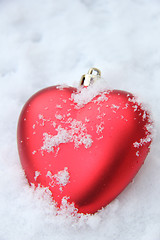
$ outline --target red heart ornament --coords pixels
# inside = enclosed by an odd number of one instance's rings
[[[142,165],[148,153],[151,140],[151,135],[150,128],[151,123],[148,112],[143,109],[142,105],[137,103],[133,95],[127,92],[115,90],[110,90],[104,91],[93,97],[89,102],[84,100],[88,97],[86,89],[82,89],[84,97],[82,102],[78,103],[79,98],[82,94],[81,91],[71,87],[66,87],[54,86],[42,90],[31,97],[25,105],[20,116],[18,126],[18,147],[21,163],[25,171],[26,176],[30,184],[49,188],[55,201],[59,207],[63,198],[67,197],[69,202],[74,203],[79,212],[86,213],[93,213],[105,206],[115,198],[132,180]]]

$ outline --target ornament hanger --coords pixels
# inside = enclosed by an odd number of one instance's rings
[[[100,79],[101,79],[101,71],[99,69],[95,68],[90,68],[87,74],[82,75],[80,82],[80,85],[86,87],[87,87],[92,84],[96,81]]]

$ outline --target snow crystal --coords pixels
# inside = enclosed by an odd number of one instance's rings
[[[71,203],[67,200],[69,200],[69,197],[63,197],[61,202],[60,211],[58,211],[58,215],[60,216],[64,216],[65,214],[66,218],[70,217],[69,218],[72,216],[76,216],[75,220],[76,220],[84,215],[82,214],[78,214],[77,211],[78,213],[78,209],[76,209],[74,203]]]
[[[96,117],[97,119],[101,119],[105,117],[106,113],[102,113]]]
[[[85,125],[85,124],[80,121],[70,119],[73,120],[70,122],[69,120],[70,126],[65,128],[64,128],[59,125],[58,128],[54,129],[58,132],[57,133],[56,135],[53,135],[46,133],[43,134],[43,145],[41,148],[42,151],[45,150],[48,152],[54,152],[54,147],[58,146],[62,143],[64,143],[73,142],[76,149],[77,148],[83,144],[85,148],[89,148],[92,144],[93,141],[91,137],[92,136],[87,133],[87,129]]]
[[[39,119],[44,119],[44,116],[41,114],[38,115]]]
[[[62,84],[64,85],[57,85],[56,88],[60,90],[63,90],[64,88],[68,88],[70,87],[66,84]]]
[[[73,100],[77,105],[75,106],[79,107],[77,108],[82,107],[89,102],[96,96],[99,94],[100,96],[94,101],[98,101],[100,104],[101,100],[102,102],[108,100],[108,98],[106,96],[107,92],[105,91],[109,89],[108,88],[107,83],[103,80],[102,79],[103,83],[102,85],[101,82],[102,81],[98,81],[86,88],[80,88],[78,93],[72,93],[71,100]]]
[[[101,95],[96,99],[95,98],[94,103],[96,103],[100,104],[101,102],[108,101],[108,97],[106,95],[107,92],[103,92],[99,94]]]
[[[87,122],[91,121],[89,119],[85,117],[85,122],[89,123]]]
[[[57,104],[56,107],[57,108],[62,108],[62,106]]]
[[[147,115],[145,110],[142,117],[144,121],[145,121],[145,120],[147,116]]]
[[[99,136],[100,132],[101,134],[104,128],[104,122],[102,122],[98,125],[96,125],[97,130],[96,131],[96,132]]]
[[[66,167],[62,170],[61,170],[56,174],[52,174],[51,171],[47,171],[46,177],[49,177],[51,180],[49,184],[51,187],[55,187],[56,185],[60,185],[59,186],[60,191],[63,191],[63,187],[65,187],[69,182],[70,176],[68,170],[68,168]]]
[[[120,106],[113,104],[112,104],[111,108],[114,109],[118,110],[120,107]]]
[[[136,112],[138,108],[138,105],[133,105],[134,111]]]
[[[36,178],[42,174],[38,171],[35,171],[35,176],[34,177],[35,181],[38,179]]]
[[[66,168],[65,166],[64,170],[59,171],[58,173],[54,175],[54,177],[58,185],[60,185],[64,187],[65,186],[68,184],[70,177],[68,170],[67,166]]]
[[[54,175],[50,172],[52,171],[47,171],[46,177],[49,177],[51,181],[49,183],[50,188],[51,187],[55,187]]]
[[[41,126],[45,126],[44,125],[46,121],[46,120],[42,114],[39,114],[38,117],[40,121],[38,122],[39,121],[35,122]]]
[[[103,135],[99,137],[96,139],[99,140],[103,139]]]
[[[126,102],[125,107],[121,108],[123,109],[127,109],[129,106],[128,102],[127,104]]]
[[[145,125],[145,129],[146,129],[149,134],[150,132],[150,137],[153,138],[154,131],[153,124],[150,123]]]
[[[56,126],[56,122],[53,121],[52,124],[55,129]]]
[[[56,119],[60,120],[64,117],[63,116],[59,114],[55,114]]]
[[[138,148],[142,146],[146,143],[150,143],[152,140],[151,136],[148,136],[144,138],[142,140],[142,137],[138,143],[137,141],[133,143],[134,147],[137,148]]]
[[[59,145],[61,143],[66,143],[72,140],[72,137],[68,131],[63,128],[60,127],[56,130],[58,131],[57,135],[54,135],[54,136],[47,133],[45,133],[43,134],[44,138],[43,145],[41,148],[41,150],[45,150],[49,152],[54,151],[53,147],[55,147]]]

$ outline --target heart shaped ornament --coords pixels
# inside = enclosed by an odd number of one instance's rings
[[[33,184],[37,187],[46,187],[50,190],[53,199],[57,204],[59,208],[65,198],[69,203],[73,203],[80,213],[94,213],[112,201],[132,180],[142,165],[148,153],[152,139],[151,134],[152,123],[149,114],[131,93],[118,90],[110,90],[105,87],[100,76],[100,71],[97,69],[91,69],[88,74],[84,75],[81,80],[82,86],[77,89],[65,86],[55,86],[49,87],[38,92],[29,99],[23,108],[19,119],[17,136],[18,140],[18,147],[20,159],[29,184]]]

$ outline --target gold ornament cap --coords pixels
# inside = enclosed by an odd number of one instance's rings
[[[92,84],[96,81],[100,79],[101,79],[101,71],[99,69],[95,68],[90,68],[87,74],[82,75],[80,82],[80,85],[86,87],[87,87]]]

